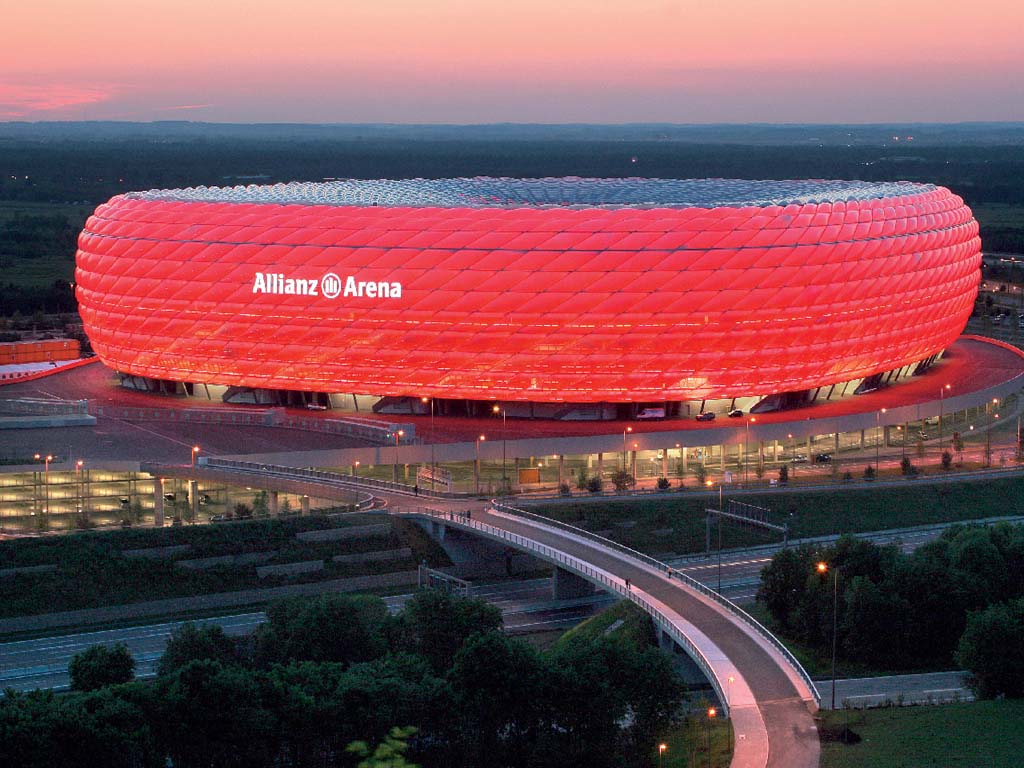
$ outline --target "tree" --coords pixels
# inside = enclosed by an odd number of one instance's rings
[[[707,478],[707,470],[703,463],[698,462],[693,467],[693,472],[699,486],[704,486]]]
[[[463,644],[473,635],[501,630],[503,623],[500,608],[480,600],[462,597],[435,590],[419,590],[405,605],[399,617],[398,631],[401,647],[426,658],[434,670],[439,672],[447,669]]]
[[[576,477],[576,486],[578,490],[588,490],[588,477],[586,467],[580,467]]]
[[[404,728],[396,727],[390,730],[388,736],[371,751],[366,742],[360,741],[352,742],[345,751],[364,759],[358,763],[358,768],[418,768],[417,765],[406,760],[404,755],[408,747],[407,741],[416,734],[417,728],[409,726]]]
[[[778,483],[780,486],[788,484],[789,472],[788,465],[783,465],[779,468],[778,475]]]
[[[112,646],[94,645],[72,657],[69,667],[71,689],[77,691],[90,691],[131,681],[134,676],[135,661],[126,645],[118,644]]]
[[[917,469],[908,457],[904,456],[901,460],[901,472],[903,476],[913,476],[917,474]]]
[[[876,475],[875,467],[869,464],[865,468],[863,474],[865,480],[874,480]]]
[[[668,490],[670,487],[670,483],[667,477],[662,476],[657,479],[657,489],[661,491]]]
[[[260,490],[253,496],[252,511],[253,515],[259,517],[266,516],[268,513],[268,494],[266,490]]]
[[[167,675],[195,660],[203,659],[214,660],[226,665],[233,663],[236,659],[235,644],[224,632],[221,626],[213,624],[197,627],[193,622],[186,622],[172,633],[157,668],[157,675]]]
[[[393,622],[381,597],[368,595],[328,594],[310,598],[292,598],[274,603],[267,610],[268,621],[256,631],[256,660],[262,663],[287,660],[331,661],[350,664],[376,658],[387,652],[387,636]]]
[[[599,476],[595,476],[587,480],[586,489],[587,490],[592,493],[600,493],[602,489],[603,483]]]
[[[783,629],[789,628],[792,615],[801,601],[809,578],[813,570],[815,559],[815,551],[808,547],[782,549],[776,553],[762,571],[756,600],[765,605],[773,617]]]
[[[617,470],[612,477],[612,482],[616,490],[620,492],[628,490],[635,485],[635,478],[629,473],[624,470]]]
[[[999,695],[1016,698],[1024,696],[1024,597],[1008,603],[993,605],[984,610],[970,613],[964,633],[957,646],[956,662],[970,672],[969,685],[979,698],[992,698]]]
[[[944,449],[941,456],[941,466],[943,470],[947,471],[951,469],[952,463],[952,456],[950,452]]]

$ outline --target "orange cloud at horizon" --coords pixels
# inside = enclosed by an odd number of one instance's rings
[[[977,0],[970,8],[928,0],[863,0],[855,5],[801,1],[697,0],[562,0],[522,0],[514,5],[467,0],[377,0],[373,3],[330,0],[177,0],[93,0],[38,0],[5,11],[9,33],[0,52],[0,77],[53,89],[52,97],[18,102],[39,118],[65,109],[70,92],[96,90],[94,83],[123,83],[106,98],[83,102],[92,117],[129,112],[148,120],[171,105],[215,105],[210,119],[373,120],[430,121],[545,120],[679,120],[776,119],[775,111],[798,120],[828,119],[822,104],[836,102],[835,83],[856,91],[843,119],[914,119],[917,113],[932,119],[1024,119],[1024,51],[1016,39],[1024,25],[1024,9],[1014,0]],[[749,103],[773,95],[774,111]]]

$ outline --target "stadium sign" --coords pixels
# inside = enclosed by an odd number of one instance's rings
[[[256,272],[251,293],[258,294],[322,296],[333,300],[337,296],[367,298],[402,298],[402,286],[400,282],[382,281],[359,281],[353,276],[349,276],[343,281],[334,273],[326,273],[321,279],[295,278],[286,277],[283,273],[270,273]]]

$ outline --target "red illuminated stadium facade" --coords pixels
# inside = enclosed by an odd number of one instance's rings
[[[674,403],[791,393],[909,373],[934,359],[959,336],[972,310],[980,279],[979,227],[961,199],[944,188],[906,182],[552,179],[453,179],[449,180],[367,181],[154,191],[122,195],[97,208],[80,237],[76,276],[80,312],[93,348],[107,366],[132,377],[253,389],[368,394],[383,397],[545,403]]]

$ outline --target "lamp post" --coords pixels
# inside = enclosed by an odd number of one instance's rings
[[[34,457],[37,460],[44,460],[44,494],[43,515],[47,516],[49,511],[48,504],[48,470],[49,464],[54,458],[52,455],[48,454],[44,457],[40,454],[35,454]]]
[[[480,443],[486,440],[486,436],[481,433],[476,440],[476,450],[475,475],[475,482],[476,494],[479,494],[480,490],[480,474],[481,470],[480,451]]]
[[[627,449],[626,440],[627,434],[633,432],[633,428],[631,426],[626,428],[623,432],[623,462],[622,464],[624,473],[627,471]]]
[[[84,461],[80,459],[76,461],[75,469],[77,504],[77,511],[79,515],[83,515],[83,469]],[[88,520],[86,516],[86,527],[88,527]]]
[[[436,476],[435,465],[435,444],[434,421],[434,398],[422,397],[421,402],[425,403],[430,402],[430,415],[431,419],[430,426],[431,458],[431,475],[430,479],[432,492],[435,487]]]
[[[756,417],[751,417],[745,421],[744,457],[743,465],[744,477],[744,485],[746,485],[748,481],[748,474],[747,469],[748,465],[749,443],[749,430],[751,422],[756,422]]]
[[[837,641],[837,600],[838,568],[832,567],[833,581],[833,617],[832,640],[831,679],[832,684],[831,697],[831,709],[835,710],[836,655]],[[817,564],[817,572],[822,575],[826,575],[830,569],[828,563],[822,561]]]
[[[507,424],[506,419],[506,409],[495,404],[492,409],[495,414],[500,412],[502,416],[502,491],[504,492],[508,483],[506,468],[506,451],[507,433],[506,428]]]
[[[709,707],[707,711],[707,742],[708,746],[707,757],[707,762],[708,768],[711,768],[712,762],[712,750],[711,731],[712,723],[717,715],[717,711],[715,707]]]
[[[667,744],[663,743],[658,744],[659,757],[658,764],[660,768],[662,768],[663,756],[667,749]]]
[[[191,448],[191,467],[194,473],[196,465],[196,456],[200,451],[200,447],[197,445]]]
[[[394,433],[395,441],[395,452],[393,468],[393,475],[392,482],[397,484],[397,470],[399,454],[399,445],[400,439],[404,434],[404,430],[398,430]]]
[[[879,456],[881,437],[880,416],[888,411],[883,407],[880,411],[876,411],[876,453],[875,472],[876,478],[879,474]]]
[[[718,531],[718,560],[717,573],[718,587],[717,592],[721,595],[722,563],[722,512],[724,512],[723,499],[723,484],[720,480],[719,485],[719,502]],[[705,482],[709,488],[713,486],[714,481],[710,480]],[[707,543],[708,550],[710,547],[710,540]]]
[[[360,466],[361,462],[357,460],[352,463],[351,468],[351,474],[353,477],[357,475],[357,471],[359,466]]]
[[[945,391],[951,389],[951,385],[947,383],[939,389],[940,395],[940,411],[938,423],[938,442],[941,449],[942,446],[943,427],[944,407],[944,397]]]

